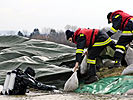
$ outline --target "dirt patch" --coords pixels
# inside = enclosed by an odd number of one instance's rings
[[[106,67],[100,68],[99,72],[97,72],[97,74],[99,77],[100,78],[110,77],[113,76],[120,76],[122,72],[122,71],[126,68],[122,66],[117,68],[108,69],[108,67]]]
[[[116,95],[104,95],[98,94],[100,95],[94,95],[86,93],[82,94],[76,93],[65,93],[59,94],[47,93],[43,93],[31,92],[26,95],[20,96],[22,95],[14,96],[16,95],[10,96],[1,96],[0,94],[0,98],[1,98],[0,100],[129,100],[133,100],[133,99],[131,99],[133,96],[126,96],[122,95],[124,96]]]

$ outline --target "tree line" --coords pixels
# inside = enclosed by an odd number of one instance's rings
[[[75,46],[75,44],[69,43],[66,39],[65,32],[62,30],[56,30],[52,28],[45,28],[47,27],[43,28],[41,32],[40,31],[38,28],[35,28],[32,33],[31,33],[28,35],[27,36],[28,32],[29,31],[23,30],[23,32],[19,31],[17,35],[20,36],[29,37],[27,38],[35,39],[39,39],[43,40],[50,41],[58,43],[67,45],[71,46]],[[77,26],[66,25],[64,28],[66,29],[64,30],[69,30],[67,29],[74,31],[77,29]],[[120,33],[122,32],[118,31],[115,35],[111,36],[112,39],[118,40],[119,36],[120,38]],[[111,28],[106,27],[106,28],[101,29],[102,32],[106,32]]]
[[[65,32],[62,30],[57,30],[50,28],[44,28],[41,33],[38,28],[35,28],[32,33],[29,34],[31,35],[23,35],[25,34],[20,31],[16,34],[19,36],[28,37],[28,38],[35,39],[39,39],[53,42],[62,44],[71,46],[75,47],[75,44],[69,43],[66,39]],[[65,26],[65,30],[69,29],[73,31],[75,31],[77,28],[77,26],[73,26],[67,25]]]

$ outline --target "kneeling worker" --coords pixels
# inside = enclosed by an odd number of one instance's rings
[[[96,59],[104,48],[107,46],[115,47],[114,43],[111,39],[106,33],[102,33],[99,29],[87,29],[85,28],[83,29],[80,28],[78,29],[74,32],[70,31],[71,30],[66,30],[66,37],[69,42],[77,44],[76,57],[76,63],[74,68],[75,70],[79,68],[79,62],[81,62],[82,54],[84,50],[84,48],[88,48],[88,52],[87,67],[88,69],[87,74],[87,78],[85,78],[85,83],[89,84],[90,83],[94,82],[98,80],[98,78],[96,74]]]

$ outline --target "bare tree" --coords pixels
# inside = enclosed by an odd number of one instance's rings
[[[71,30],[74,31],[76,31],[77,27],[78,26],[71,26]]]
[[[30,33],[26,30],[22,30],[23,35],[28,36],[29,34],[27,33]]]
[[[24,36],[22,32],[20,31],[19,30],[17,35],[20,36]]]
[[[66,25],[64,28],[67,30],[76,31],[77,27],[77,26],[70,25]]]
[[[70,30],[71,26],[70,25],[66,25],[64,28],[67,30]]]
[[[51,30],[52,29],[44,27],[42,30],[42,33],[45,34],[49,34]]]

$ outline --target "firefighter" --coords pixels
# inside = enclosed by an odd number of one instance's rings
[[[16,69],[11,72],[8,72],[4,83],[3,90],[1,92],[2,95],[24,95],[27,91],[27,89],[32,88],[40,90],[54,91],[58,90],[56,86],[51,85],[47,85],[37,81],[34,77],[35,77],[35,72],[31,67],[27,67],[27,68],[24,72],[19,68]]]
[[[108,23],[112,23],[112,27],[110,29],[107,33],[110,37],[111,36],[119,30],[122,32],[121,36],[120,36],[116,46],[115,55],[114,53],[115,64],[111,67],[120,67],[121,65],[121,61],[125,53],[127,44],[129,44],[133,39],[133,16],[130,15],[126,13],[121,10],[116,10],[118,11],[108,13],[107,17],[108,21]]]
[[[82,56],[84,49],[84,48],[88,48],[87,51],[88,53],[87,66],[88,70],[87,73],[86,77],[87,76],[84,80],[85,80],[85,83],[90,83],[94,82],[98,80],[98,78],[96,74],[96,59],[104,48],[109,45],[112,47],[114,46],[114,42],[111,39],[106,33],[102,33],[99,29],[87,29],[85,28],[83,29],[80,28],[78,29],[74,32],[69,30],[66,30],[66,38],[69,42],[77,44],[76,57],[76,62],[74,68],[74,70],[78,69],[79,65],[79,64],[81,61]]]

